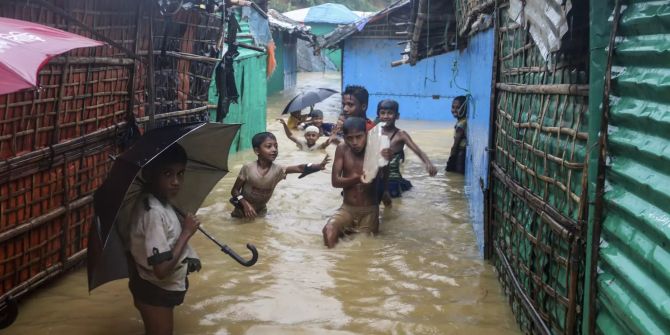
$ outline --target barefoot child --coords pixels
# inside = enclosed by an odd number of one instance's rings
[[[308,126],[305,130],[304,135],[304,139],[299,138],[293,135],[291,131],[284,120],[280,118],[281,119],[276,119],[281,122],[287,137],[296,144],[299,149],[305,151],[314,151],[324,149],[331,143],[331,139],[329,138],[322,143],[318,145],[316,143],[319,137],[319,129],[314,126]]]
[[[388,167],[385,172],[384,192],[382,198],[386,206],[390,205],[390,198],[400,197],[402,192],[409,190],[412,186],[411,182],[403,178],[400,171],[400,164],[405,159],[404,150],[405,144],[421,159],[425,166],[427,171],[430,176],[435,176],[437,171],[425,153],[415,144],[410,136],[407,132],[396,127],[395,123],[399,116],[399,108],[398,103],[394,100],[387,99],[379,102],[377,109],[377,116],[381,122],[386,123],[382,128],[382,134],[388,136],[390,141],[390,147],[383,150],[382,154],[386,157],[392,157],[389,161]]]
[[[237,205],[230,216],[239,217],[253,218],[266,213],[266,204],[270,199],[277,184],[286,177],[286,174],[293,173],[302,173],[302,176],[316,171],[323,170],[329,161],[328,155],[326,155],[322,162],[315,164],[304,164],[284,167],[273,163],[278,154],[278,146],[275,135],[266,131],[255,135],[252,139],[252,146],[258,158],[257,160],[244,165],[240,171],[237,179],[231,191],[233,198],[230,200]]]
[[[324,244],[331,249],[336,245],[340,236],[346,233],[362,232],[370,234],[377,234],[379,224],[379,203],[377,199],[375,183],[366,184],[362,182],[364,157],[367,140],[366,120],[359,117],[350,117],[343,123],[344,143],[337,146],[332,173],[332,186],[338,188],[343,188],[343,204],[329,220],[323,229]]]
[[[132,294],[135,307],[140,311],[146,334],[173,334],[173,308],[182,303],[188,286],[187,274],[191,272],[200,270],[200,262],[188,243],[200,224],[195,216],[188,214],[181,224],[170,202],[177,194],[183,181],[187,157],[183,148],[177,144],[173,144],[144,168],[142,174],[146,182],[144,190],[133,210],[133,218],[130,228],[129,236],[131,257],[129,257],[129,288]]]

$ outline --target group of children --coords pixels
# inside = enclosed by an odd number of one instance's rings
[[[329,248],[334,247],[343,235],[358,232],[376,234],[379,229],[379,207],[381,202],[390,207],[392,197],[396,197],[413,186],[400,174],[400,164],[404,159],[405,144],[422,160],[429,175],[434,176],[438,171],[426,155],[414,142],[408,133],[398,128],[395,123],[400,116],[398,103],[393,100],[383,100],[377,106],[377,122],[384,122],[382,133],[390,138],[390,146],[380,154],[389,161],[388,166],[380,170],[373,183],[364,183],[363,166],[368,132],[376,123],[366,117],[368,91],[360,86],[347,86],[342,95],[342,114],[335,125],[323,123],[323,114],[316,110],[312,112],[311,124],[304,125],[304,139],[295,136],[286,122],[280,119],[286,134],[301,150],[320,150],[333,143],[337,144],[333,163],[331,180],[333,187],[343,189],[341,207],[329,218],[322,231],[324,244]],[[198,228],[199,220],[189,213],[180,221],[170,202],[178,193],[183,180],[187,157],[183,149],[178,144],[174,144],[142,170],[145,181],[145,191],[133,210],[134,220],[130,230],[129,285],[136,308],[140,311],[147,334],[171,334],[173,327],[173,309],[183,301],[188,285],[187,274],[200,270],[200,261],[188,242]],[[324,169],[331,160],[327,154],[321,162],[288,166],[274,164],[278,154],[277,138],[270,132],[262,132],[252,137],[252,147],[258,159],[242,166],[231,192],[231,202],[236,206],[230,215],[237,218],[254,218],[267,212],[266,206],[279,182],[291,173],[301,173],[301,177]],[[459,155],[465,139],[464,124],[457,125],[456,141],[449,160],[460,160]],[[464,113],[465,98],[452,104],[452,114]],[[321,136],[328,137],[321,144],[317,143]]]

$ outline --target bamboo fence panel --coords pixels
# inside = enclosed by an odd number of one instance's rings
[[[106,177],[114,157],[128,144],[124,137],[129,122],[145,125],[151,119],[157,120],[153,126],[189,121],[204,121],[208,119],[207,108],[209,85],[219,51],[216,47],[221,29],[221,19],[213,15],[197,11],[184,11],[169,17],[161,16],[149,2],[129,0],[30,0],[7,0],[0,3],[0,15],[40,23],[106,42],[106,46],[74,50],[52,59],[39,73],[40,88],[0,96],[0,300],[19,297],[78,263],[85,257],[89,225],[93,218],[93,193]],[[148,65],[148,58],[157,63],[152,72]],[[153,108],[147,108],[150,96],[155,97]],[[146,82],[156,78],[154,91]],[[156,48],[149,51],[150,39]],[[145,115],[155,109],[156,115]],[[150,23],[154,25],[151,36]]]
[[[506,5],[498,8],[497,50],[498,56],[494,133],[494,158],[491,165],[492,185],[490,193],[489,214],[490,235],[488,245],[505,291],[519,323],[525,332],[553,334],[571,334],[578,331],[581,319],[582,281],[584,271],[583,244],[586,203],[586,161],[588,86],[588,73],[584,64],[589,52],[557,52],[544,59],[525,28],[517,24],[507,16]],[[578,34],[579,19],[574,19],[573,34]]]

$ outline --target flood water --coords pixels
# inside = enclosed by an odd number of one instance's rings
[[[203,261],[203,270],[189,277],[191,285],[184,304],[175,309],[175,334],[515,334],[519,332],[499,284],[493,267],[480,257],[469,220],[462,176],[442,173],[452,140],[451,123],[402,121],[397,124],[407,130],[440,170],[436,177],[428,177],[418,157],[408,151],[403,175],[415,185],[389,208],[382,210],[381,232],[377,237],[355,236],[342,240],[335,249],[329,250],[323,246],[321,230],[327,219],[341,204],[340,190],[330,187],[330,168],[302,179],[293,174],[279,184],[268,206],[268,216],[252,221],[230,219],[230,189],[242,164],[256,158],[252,151],[231,156],[231,173],[218,184],[198,213],[205,229],[247,257],[246,242],[257,245],[261,257],[255,266],[244,269],[198,233],[191,241]],[[16,323],[1,333],[16,334],[143,334],[143,328],[139,314],[133,307],[126,280],[111,282],[88,294],[85,268],[79,268],[23,300]],[[278,136],[280,151],[277,163],[288,165],[319,161],[324,153],[300,152],[284,135],[280,125],[275,119],[296,90],[270,97],[268,104],[268,129]],[[302,87],[331,87],[339,90],[339,73],[301,73],[297,83]],[[334,96],[316,107],[324,110],[326,121],[335,120],[340,97]],[[332,145],[327,151],[333,156],[334,149]]]

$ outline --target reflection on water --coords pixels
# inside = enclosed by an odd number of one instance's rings
[[[231,156],[231,173],[219,183],[198,213],[205,227],[215,236],[248,257],[244,244],[250,242],[258,246],[260,261],[252,268],[244,268],[219,251],[217,247],[199,234],[191,240],[203,260],[203,271],[190,277],[191,286],[184,305],[175,310],[175,334],[517,334],[518,329],[497,281],[493,267],[480,258],[468,217],[467,203],[463,194],[463,177],[451,174],[429,178],[417,156],[408,152],[403,174],[414,184],[414,188],[383,213],[380,235],[373,238],[358,236],[346,238],[332,251],[323,246],[321,230],[327,219],[341,203],[340,191],[330,187],[330,169],[301,179],[293,174],[279,184],[268,206],[268,216],[254,221],[234,220],[230,218],[230,189],[242,164],[256,158],[251,151]],[[110,283],[88,294],[85,269],[81,268],[27,298],[22,304],[18,321],[3,332],[21,334],[141,334],[143,330],[139,315],[133,307],[125,279]],[[438,167],[443,168],[452,141],[451,124],[400,120],[399,127],[407,130]],[[319,161],[324,153],[299,152],[284,135],[275,119],[295,91],[271,97],[269,101],[268,129],[277,135],[280,147],[279,164],[290,164]],[[339,87],[337,74],[301,73],[298,83],[305,87]],[[334,96],[316,107],[323,109],[327,121],[335,119],[340,97]]]

